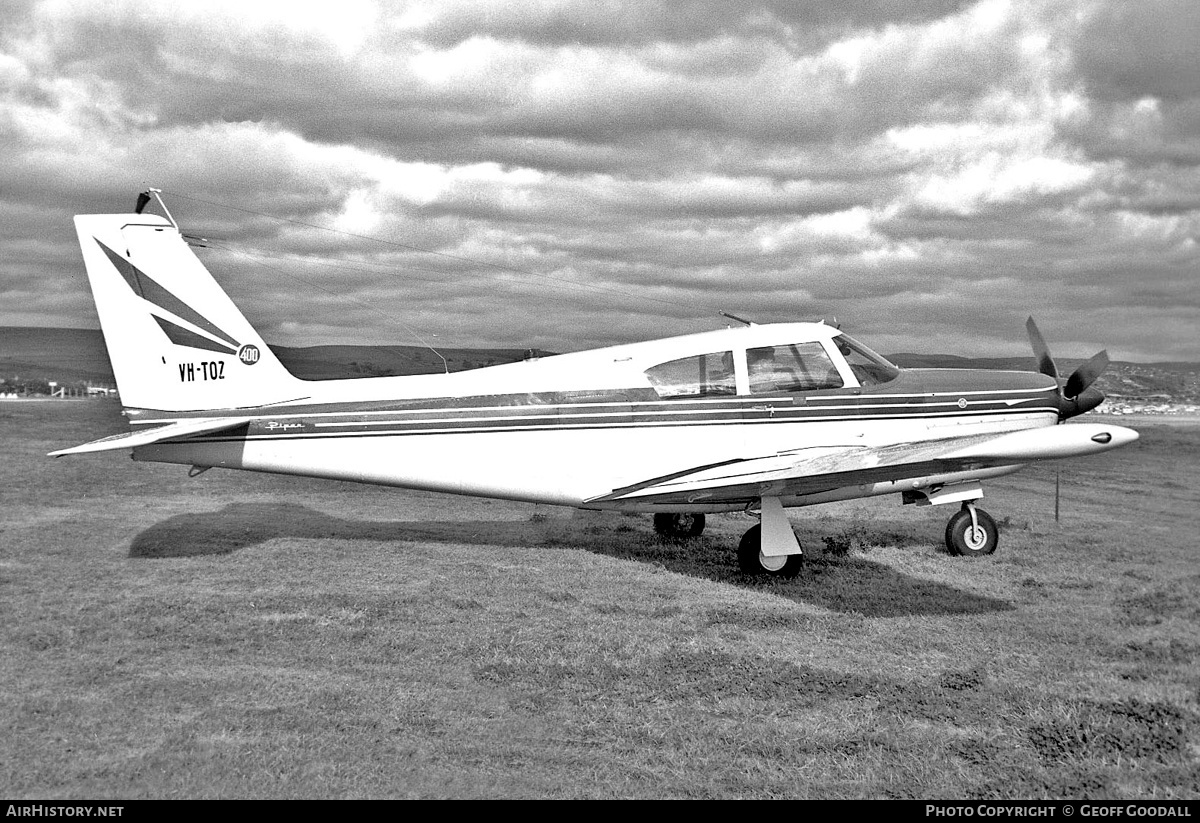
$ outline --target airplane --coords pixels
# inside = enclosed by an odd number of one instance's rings
[[[598,510],[649,513],[664,538],[691,539],[703,532],[706,513],[746,512],[759,518],[738,542],[737,557],[741,572],[787,579],[799,573],[804,555],[784,508],[891,494],[916,505],[960,504],[946,525],[945,544],[953,555],[982,556],[997,550],[998,526],[976,503],[983,495],[982,481],[1016,472],[1027,463],[1099,453],[1134,442],[1138,432],[1108,423],[1063,423],[1098,406],[1105,398],[1093,384],[1109,361],[1102,351],[1063,381],[1032,316],[1027,324],[1038,372],[900,368],[834,326],[823,322],[749,323],[677,337],[557,355],[455,373],[307,381],[294,376],[284,367],[201,262],[160,197],[164,217],[142,211],[150,193],[142,193],[134,213],[75,216],[76,231],[130,432],[52,452],[50,457],[130,448],[133,460],[188,465],[192,476],[215,466]]]

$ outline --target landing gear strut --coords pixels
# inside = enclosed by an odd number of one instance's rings
[[[994,520],[985,511],[976,508],[972,502],[963,502],[962,508],[951,517],[946,528],[946,545],[951,554],[965,556],[981,556],[994,553],[998,544],[998,528]]]
[[[705,527],[705,515],[701,513],[656,513],[653,520],[655,531],[662,537],[670,539],[686,539],[698,537],[703,531]]]

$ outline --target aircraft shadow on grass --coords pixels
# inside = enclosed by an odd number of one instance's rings
[[[842,612],[855,612],[867,617],[992,613],[1014,609],[1010,603],[908,575],[862,557],[819,560],[792,582],[764,582],[738,572],[731,548],[719,538],[703,538],[686,542],[660,540],[643,520],[582,513],[573,518],[472,521],[375,521],[340,518],[296,504],[238,503],[216,511],[178,514],[148,528],[135,537],[128,552],[131,558],[154,559],[224,555],[280,538],[481,545],[506,547],[575,549],[656,565],[682,574],[755,589],[768,588],[772,594]]]

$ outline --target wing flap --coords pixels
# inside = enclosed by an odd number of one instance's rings
[[[250,421],[250,417],[240,417],[234,418],[224,417],[183,420],[147,430],[114,435],[66,449],[50,452],[47,456],[56,457],[70,455],[132,448],[173,439],[223,431],[244,425]]]

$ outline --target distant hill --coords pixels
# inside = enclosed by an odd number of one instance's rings
[[[538,350],[516,349],[483,349],[453,348],[437,349],[441,356],[428,348],[408,346],[370,346],[336,345],[293,348],[273,345],[271,349],[290,372],[303,379],[318,380],[350,377],[429,374],[460,371],[520,361],[531,355],[545,356],[551,353]]]
[[[1141,363],[1114,360],[1095,385],[1112,401],[1119,398],[1193,404],[1200,401],[1200,363],[1173,362]],[[928,355],[903,353],[888,356],[897,365],[908,368],[973,368],[1030,371],[1035,368],[1033,357],[999,358],[965,358],[949,355]],[[1080,359],[1055,359],[1061,376],[1065,378],[1084,361]]]
[[[368,376],[427,374],[464,370],[519,361],[530,353],[523,349],[439,349],[446,363],[429,349],[417,346],[378,346],[334,345],[307,347],[270,346],[288,370],[302,379],[318,380]],[[9,381],[48,381],[113,386],[114,379],[100,330],[20,327],[0,327],[0,377]],[[1097,384],[1109,397],[1189,403],[1200,402],[1200,363],[1136,363],[1114,361]],[[899,366],[913,368],[978,368],[1028,371],[1034,369],[1033,356],[1008,358],[966,358],[950,355],[903,353],[889,356]],[[1064,376],[1083,361],[1064,359],[1057,363]],[[550,352],[534,351],[536,356],[548,356]]]
[[[417,346],[372,346],[332,345],[308,347],[290,347],[271,345],[272,350],[288,370],[302,379],[317,380],[370,376],[429,374],[465,370],[520,361],[531,355],[546,356],[552,353],[539,350],[446,348],[439,350],[445,362],[430,349]],[[114,385],[114,377],[100,330],[20,327],[0,327],[0,377],[8,380],[73,382]]]
[[[89,382],[113,386],[114,378],[100,331],[83,329],[16,327],[0,327],[0,378],[30,380],[56,380],[60,382]]]

